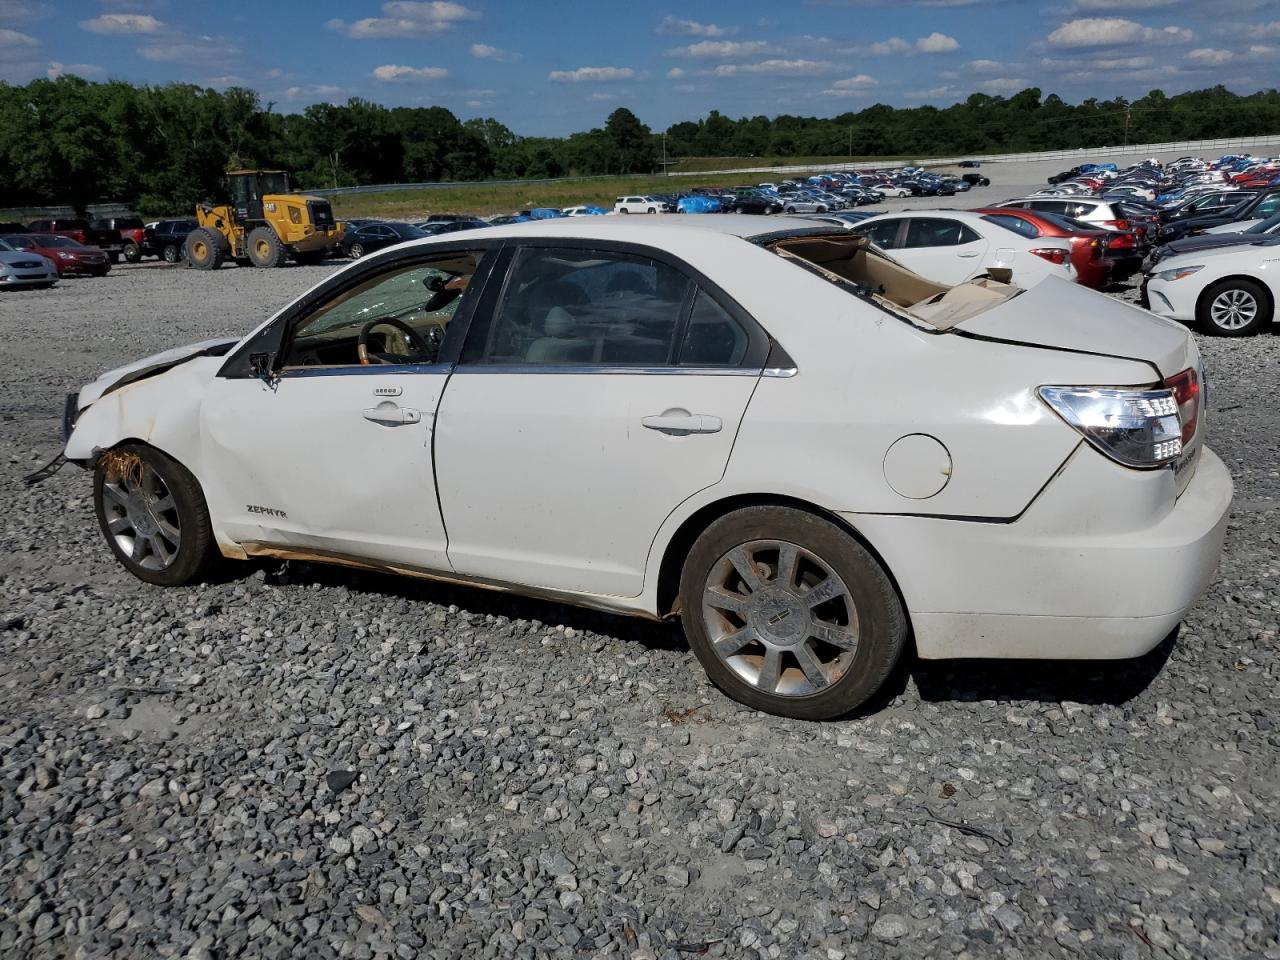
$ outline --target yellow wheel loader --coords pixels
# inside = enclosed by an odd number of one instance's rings
[[[199,269],[214,270],[229,258],[240,264],[266,268],[283,266],[290,257],[300,263],[318,263],[340,244],[344,229],[335,220],[330,202],[320,197],[290,193],[289,175],[281,171],[240,170],[228,173],[226,181],[230,202],[223,204],[200,203],[196,212],[199,227],[188,235],[185,245],[187,263]]]

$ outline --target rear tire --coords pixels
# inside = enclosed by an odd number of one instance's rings
[[[249,260],[256,268],[276,268],[284,266],[288,258],[288,252],[273,229],[267,226],[260,226],[252,230],[247,237],[247,249]]]
[[[348,249],[349,255],[352,259],[359,259],[364,256],[365,250],[362,244],[357,242],[358,243],[352,243]]]
[[[1265,288],[1254,280],[1243,278],[1231,278],[1213,285],[1202,293],[1197,308],[1197,320],[1201,330],[1207,334],[1230,337],[1238,337],[1256,334],[1273,320],[1274,305]]]
[[[219,233],[208,228],[197,228],[188,235],[185,242],[186,261],[194,268],[204,270],[217,270],[222,264],[226,255],[223,238]]]
[[[884,569],[860,543],[838,526],[812,514],[789,507],[757,506],[734,511],[713,523],[693,544],[681,574],[680,605],[685,634],[712,682],[730,697],[757,710],[797,719],[822,720],[848,714],[871,698],[890,675],[904,648],[908,624],[900,601]],[[808,598],[821,589],[817,603]]]
[[[131,242],[124,246],[122,253],[124,260],[130,264],[139,262],[141,258],[141,248],[137,243]]]
[[[181,258],[181,252],[179,248],[176,244],[166,244],[161,253],[161,257],[165,262],[173,264],[178,262]]]
[[[186,468],[157,449],[140,444],[123,444],[99,456],[94,473],[94,504],[101,531],[116,559],[132,574],[145,582],[166,586],[180,586],[198,579],[214,553],[214,541],[207,508],[199,483]]]

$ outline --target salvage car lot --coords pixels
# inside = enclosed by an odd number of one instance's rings
[[[1275,955],[1277,772],[1274,725],[1280,489],[1275,334],[1234,341],[1198,337],[1210,378],[1209,439],[1236,479],[1236,506],[1218,579],[1172,640],[1138,662],[1075,665],[910,663],[868,713],[825,726],[762,717],[718,695],[704,680],[676,630],[545,603],[304,565],[235,567],[210,586],[167,592],[135,582],[109,558],[92,519],[87,476],[70,469],[27,491],[18,479],[53,453],[62,394],[109,367],[181,343],[247,330],[333,268],[201,272],[150,264],[1,300],[5,385],[0,407],[7,504],[3,546],[0,710],[6,787],[0,800],[7,850],[0,881],[13,894],[0,919],[0,953],[61,958],[83,944],[87,955],[235,955],[252,936],[255,952],[419,956],[668,955],[680,944],[727,956],[932,955],[1145,956],[1147,939],[1173,957]]]

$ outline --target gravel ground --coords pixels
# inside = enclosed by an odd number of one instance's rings
[[[31,490],[19,478],[53,453],[62,393],[106,368],[174,344],[248,328],[327,273],[327,268],[225,269],[214,275],[154,264],[0,300],[3,528],[0,553],[0,956],[8,958],[453,957],[910,957],[1278,957],[1280,799],[1276,718],[1280,493],[1279,336],[1201,341],[1211,371],[1211,441],[1235,474],[1238,495],[1219,578],[1174,637],[1140,661],[1095,664],[906,662],[883,697],[860,717],[830,724],[799,723],[750,713],[712,690],[675,629],[518,598],[300,564],[231,565],[207,586],[167,591],[132,580],[109,556],[92,519],[89,477],[70,468]]]

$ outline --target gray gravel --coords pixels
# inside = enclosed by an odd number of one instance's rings
[[[226,269],[214,275],[154,264],[0,300],[3,522],[0,547],[0,956],[7,958],[458,957],[849,957],[1279,957],[1280,859],[1276,717],[1280,495],[1279,336],[1201,341],[1211,369],[1212,441],[1236,476],[1238,497],[1219,578],[1176,637],[1142,660],[1107,664],[905,663],[886,694],[860,718],[827,724],[793,722],[748,712],[711,689],[676,630],[540,602],[296,563],[230,566],[214,583],[179,591],[149,587],[124,574],[98,537],[86,475],[70,468],[30,491],[18,479],[53,453],[62,393],[105,368],[174,344],[248,328],[324,275],[328,268]]]

